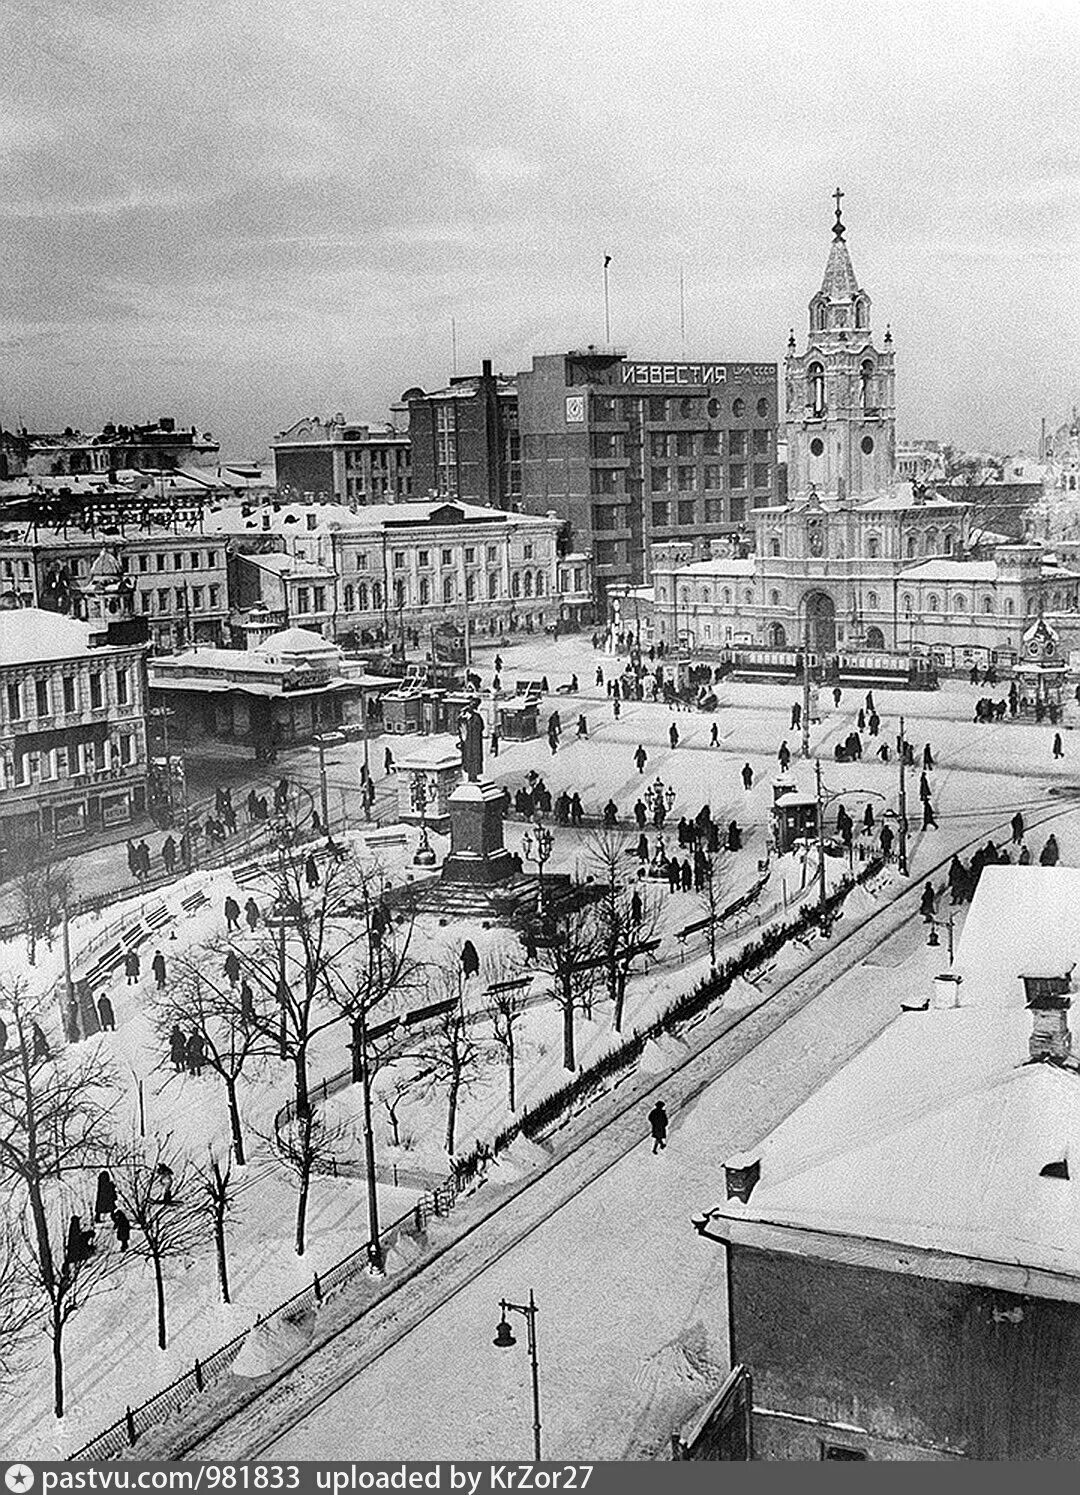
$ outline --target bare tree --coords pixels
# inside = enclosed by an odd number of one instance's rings
[[[23,1250],[23,1239],[10,1222],[4,1222],[0,1229],[0,1386],[14,1379],[21,1369],[22,1357],[30,1331],[40,1319],[40,1306],[27,1256]]]
[[[108,1261],[103,1254],[67,1247],[71,1231],[50,1224],[50,1212],[64,1196],[64,1185],[104,1158],[110,1142],[108,1120],[114,1078],[96,1043],[72,1046],[53,1055],[42,1025],[44,1009],[40,999],[31,996],[21,978],[0,982],[0,1006],[8,1040],[0,1070],[0,1173],[13,1191],[16,1210],[26,1210],[26,1270],[36,1296],[44,1299],[43,1311],[52,1348],[54,1413],[60,1418],[65,1410],[64,1332],[72,1317],[81,1309],[108,1275]]]
[[[37,840],[21,844],[15,856],[17,900],[27,937],[28,964],[35,965],[38,942],[49,939],[62,920],[65,908],[71,897],[71,875],[66,865],[56,862],[48,845]]]
[[[116,1148],[110,1162],[119,1205],[133,1226],[132,1251],[151,1263],[155,1282],[158,1344],[162,1351],[168,1346],[164,1270],[166,1261],[185,1257],[200,1245],[202,1234],[196,1198],[196,1180],[190,1163],[174,1144],[171,1134],[143,1139],[136,1138]]]
[[[523,937],[528,957],[535,968],[550,977],[552,998],[562,1014],[563,1064],[568,1071],[576,1070],[575,1015],[579,1010],[591,1015],[592,998],[598,987],[600,972],[606,961],[600,929],[595,909],[579,902],[575,905],[564,904],[546,917],[545,926],[539,931],[527,931]]]
[[[715,974],[717,966],[716,956],[720,930],[720,916],[723,912],[728,886],[721,852],[706,856],[702,869],[702,879],[696,895],[698,903],[706,920],[705,932],[709,951],[711,973]]]
[[[463,999],[465,982],[459,965],[441,973],[435,984],[435,1001],[456,999],[453,1006],[436,1017],[431,1026],[420,1038],[412,1056],[415,1060],[414,1082],[420,1089],[430,1092],[445,1090],[447,1109],[445,1144],[448,1157],[454,1157],[456,1124],[460,1098],[479,1081],[482,1071],[483,1049],[467,1019]]]
[[[301,1113],[290,1115],[275,1137],[266,1139],[272,1147],[279,1165],[294,1176],[297,1184],[297,1208],[295,1224],[295,1254],[301,1257],[305,1254],[307,1211],[312,1181],[316,1174],[331,1172],[336,1166],[337,1155],[349,1139],[344,1125],[328,1123],[313,1106],[307,1106]]]
[[[207,1162],[194,1170],[204,1214],[212,1224],[219,1281],[223,1302],[231,1303],[227,1253],[227,1227],[241,1195],[255,1183],[251,1175],[234,1177],[232,1160],[226,1152],[223,1158],[210,1146]],[[238,1157],[237,1162],[243,1164],[243,1159]]]
[[[199,1036],[206,1066],[219,1077],[225,1088],[233,1150],[237,1164],[243,1166],[246,1161],[238,1098],[238,1084],[245,1070],[249,1072],[265,1052],[264,1033],[256,1017],[253,992],[250,1005],[241,987],[232,984],[220,973],[223,962],[216,957],[227,948],[226,942],[221,941],[179,958],[174,965],[174,977],[167,988],[159,992],[152,1011],[157,1031],[166,1044],[175,1028],[188,1029]]]
[[[617,829],[604,828],[594,833],[587,842],[588,858],[603,891],[595,907],[595,919],[600,949],[604,956],[604,973],[608,997],[612,1004],[614,1029],[621,1033],[627,986],[636,960],[649,954],[661,927],[660,901],[654,890],[642,881],[627,882],[623,871],[635,847],[629,836]]]
[[[400,1108],[413,1089],[412,1081],[405,1075],[395,1075],[381,1091],[379,1098],[391,1127],[392,1141],[395,1148],[400,1147]]]
[[[502,951],[487,963],[485,973],[488,979],[487,995],[490,999],[494,1041],[505,1057],[508,1073],[508,1104],[511,1112],[516,1111],[516,1069],[517,1051],[516,1026],[527,1009],[527,990],[531,979],[517,955],[509,951]]]

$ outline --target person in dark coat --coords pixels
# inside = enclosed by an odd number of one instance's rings
[[[868,833],[872,833],[874,824],[874,815],[872,806],[869,801],[865,807],[863,818],[864,829]]]
[[[198,1077],[201,1073],[205,1059],[205,1044],[201,1033],[195,1029],[189,1036],[186,1042],[185,1055],[185,1065],[188,1072]]]
[[[577,827],[582,824],[584,812],[582,802],[579,794],[576,790],[571,797],[570,802],[570,821],[573,826]]]
[[[639,744],[634,755],[634,761],[640,774],[644,773],[648,757],[647,753],[642,744]]]
[[[176,864],[177,854],[176,842],[170,834],[162,844],[161,853],[162,861],[167,874],[171,875]]]
[[[257,926],[259,915],[259,910],[256,901],[250,895],[245,904],[244,909],[246,920],[250,931],[254,931]]]
[[[480,963],[478,953],[471,939],[466,939],[463,944],[460,957],[463,974],[466,979],[478,974],[480,969]]]
[[[679,741],[679,733],[676,725],[673,721],[669,728],[669,740],[672,751],[677,748]]]
[[[689,892],[693,889],[693,869],[689,860],[684,858],[681,865],[681,883],[682,891]]]
[[[782,741],[777,755],[781,772],[786,773],[790,764],[791,758],[791,754],[786,741]]]
[[[790,726],[790,730],[797,730],[801,727],[802,705],[798,702],[794,702],[791,707]]]
[[[240,907],[236,899],[230,895],[225,898],[223,908],[227,931],[239,929]]]
[[[924,886],[920,901],[920,914],[925,920],[932,917],[935,909],[936,899],[935,891],[932,883],[928,881]]]
[[[923,803],[923,824],[922,828],[925,830],[938,827],[938,823],[934,812],[932,803],[930,799],[926,799]]]
[[[920,775],[919,788],[919,798],[924,802],[932,798],[930,783],[925,772]]]
[[[866,730],[866,715],[863,709],[860,708],[857,714],[857,729],[861,732]]]
[[[605,805],[602,813],[603,823],[605,827],[612,828],[617,825],[618,815],[618,808],[613,800],[609,800]]]
[[[249,1025],[254,1022],[255,1014],[254,997],[252,987],[246,978],[241,982],[240,993],[240,1016],[242,1024]]]
[[[1064,755],[1063,748],[1062,737],[1060,732],[1055,732],[1053,739],[1053,745],[1052,749],[1054,760],[1062,759]]]
[[[878,735],[880,726],[880,718],[875,711],[868,719],[868,724],[870,735],[875,737]]]
[[[73,1214],[70,1219],[65,1248],[65,1263],[76,1264],[87,1260],[93,1250],[93,1231],[82,1227],[81,1216]]]
[[[1039,865],[1044,866],[1053,866],[1058,863],[1060,854],[1056,837],[1052,832],[1046,842],[1039,857]]]
[[[586,716],[583,714],[579,714],[576,734],[578,739],[587,739],[588,733]]]
[[[116,1206],[116,1190],[115,1185],[108,1170],[102,1170],[98,1175],[95,1198],[94,1213],[95,1222],[111,1215]]]
[[[225,959],[223,968],[225,974],[231,985],[235,986],[239,978],[240,972],[240,962],[235,950],[230,949]]]
[[[745,763],[741,773],[744,790],[749,791],[753,784],[753,771],[750,763]]]
[[[668,1127],[668,1118],[664,1102],[660,1099],[648,1114],[648,1120],[653,1141],[652,1151],[654,1155],[666,1148],[666,1139]]]
[[[497,758],[499,753],[500,738],[497,728],[493,728],[490,735],[490,742],[489,749],[492,758]]]
[[[640,797],[635,803],[633,809],[635,820],[639,831],[643,831],[647,822],[647,809]]]
[[[319,885],[320,879],[317,863],[313,854],[309,852],[305,864],[305,881],[308,888],[313,888]]]
[[[97,1003],[100,1023],[103,1031],[114,1031],[116,1027],[115,1014],[112,1002],[106,993],[99,998]]]
[[[1020,843],[1023,839],[1025,827],[1024,817],[1020,811],[1016,811],[1011,821],[1012,839],[1014,843]]]
[[[387,776],[394,771],[394,761],[391,749],[387,747],[384,754],[384,771]]]
[[[834,704],[834,708],[838,708],[842,697],[842,690],[838,687],[834,687],[832,692]]]
[[[128,986],[136,984],[139,978],[140,970],[140,960],[136,950],[130,949],[124,957],[124,968]]]
[[[32,1037],[33,1043],[32,1058],[35,1063],[47,1060],[50,1056],[48,1044],[40,1024],[35,1019],[32,1023]]]
[[[888,824],[883,824],[879,838],[882,856],[886,861],[890,860],[892,847],[894,839],[894,834]]]
[[[648,837],[643,830],[638,841],[636,853],[640,861],[645,862],[649,860],[650,853]]]
[[[161,951],[158,948],[151,964],[157,987],[159,991],[164,989],[166,982],[166,963]]]
[[[681,869],[676,858],[672,858],[667,861],[664,871],[669,885],[669,891],[672,892],[678,891],[681,883]]]
[[[640,924],[643,914],[643,904],[640,892],[636,888],[632,894],[631,903],[631,921],[634,926]]]
[[[121,1252],[126,1250],[129,1242],[131,1231],[130,1221],[124,1211],[118,1208],[112,1212],[112,1223]]]
[[[922,760],[922,768],[924,773],[932,771],[935,765],[931,750],[931,745],[927,742],[924,746]]]
[[[735,852],[741,849],[742,845],[742,832],[736,821],[732,820],[729,824],[727,831],[726,844],[727,852]]]
[[[170,1059],[176,1072],[184,1070],[186,1058],[186,1043],[184,1035],[177,1023],[172,1029],[170,1036]]]

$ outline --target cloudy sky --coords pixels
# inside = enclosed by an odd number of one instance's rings
[[[891,322],[898,361],[898,430],[985,445],[1031,446],[1042,414],[1056,422],[1080,395],[1080,4],[1041,0],[861,0],[409,0],[8,0],[0,145],[2,233],[0,422],[39,428],[168,414],[215,432],[229,456],[261,454],[272,434],[308,412],[378,420],[408,385],[439,386],[451,373],[451,319],[456,320],[459,372],[475,371],[485,355],[506,373],[528,365],[531,355],[603,340],[602,255],[611,254],[612,339],[642,357],[780,360],[790,325],[800,334],[827,255],[833,188],[841,184],[853,264],[873,303],[876,332]],[[686,345],[679,326],[679,266],[686,284]]]

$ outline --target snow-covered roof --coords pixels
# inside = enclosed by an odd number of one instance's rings
[[[33,608],[0,611],[0,666],[33,663],[71,658],[90,652],[89,638],[92,630],[88,624],[51,611]]]
[[[681,577],[723,578],[742,577],[753,577],[755,573],[755,562],[753,558],[715,557],[708,560],[694,562],[678,568],[677,575]]]
[[[973,561],[958,559],[940,558],[929,560],[903,570],[900,574],[901,580],[918,581],[994,583],[998,578],[998,566],[995,560]]]
[[[957,945],[955,970],[962,978],[962,998],[965,1004],[1018,1007],[1024,1003],[1020,975],[1061,974],[1074,965],[1080,966],[1080,867],[994,866],[984,868]]]
[[[266,656],[309,658],[313,655],[331,657],[339,661],[342,653],[339,647],[314,631],[298,627],[292,627],[274,633],[265,639],[254,651]]]
[[[942,497],[939,493],[931,492],[917,502],[914,495],[913,485],[909,482],[898,482],[891,494],[870,500],[858,506],[861,510],[876,511],[888,511],[914,509],[919,510],[958,509],[967,506],[956,499]]]
[[[444,499],[425,499],[363,506],[355,510],[339,504],[316,504],[294,503],[254,507],[247,512],[243,506],[232,505],[207,512],[204,521],[204,532],[230,534],[265,533],[300,535],[342,531],[378,533],[400,527],[490,521],[515,527],[551,527],[552,517],[526,514]],[[307,526],[312,515],[315,519],[314,529]]]
[[[333,580],[336,573],[326,567],[289,553],[268,553],[264,554],[243,554],[241,559],[263,570],[294,579],[323,580]]]

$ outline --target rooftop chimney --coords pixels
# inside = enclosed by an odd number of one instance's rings
[[[1061,1063],[1070,1057],[1072,1043],[1067,1014],[1070,1007],[1071,971],[1059,976],[1021,976],[1025,990],[1026,1005],[1033,1018],[1032,1030],[1029,1040],[1029,1056],[1032,1061],[1050,1060]]]
[[[731,1156],[724,1166],[727,1198],[736,1198],[743,1202],[747,1202],[760,1177],[760,1158],[750,1153],[742,1153]]]
[[[492,376],[492,363],[491,359],[482,359],[482,377],[489,380]]]

